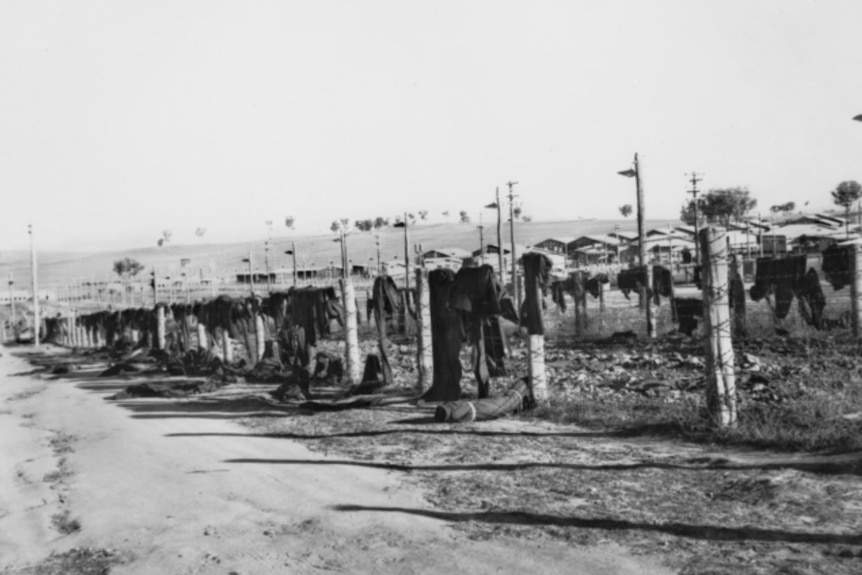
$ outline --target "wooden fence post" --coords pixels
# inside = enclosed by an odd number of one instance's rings
[[[653,278],[654,268],[653,264],[645,264],[645,278],[646,284],[643,288],[644,293],[645,311],[647,334],[649,338],[654,339],[657,337],[656,319],[654,311],[652,307],[653,294],[655,289]]]
[[[72,311],[72,347],[79,347],[79,342],[78,338],[79,334],[78,330],[77,313],[76,311]]]
[[[346,366],[346,374],[348,378],[348,383],[355,385],[361,383],[361,376],[360,354],[358,336],[357,310],[355,294],[355,290],[351,280],[348,276],[340,281],[344,308],[345,308],[345,344]]]
[[[229,364],[233,362],[233,352],[231,343],[231,339],[227,329],[222,329],[222,339],[223,361],[225,364]]]
[[[746,307],[746,295],[744,287],[744,265],[742,259],[736,255],[732,255],[732,269],[730,281],[730,295],[733,307],[734,325],[734,329],[733,333],[740,337],[744,338],[747,334]]]
[[[575,334],[577,338],[582,338],[585,336],[588,323],[586,289],[586,272],[578,271],[571,275],[574,287],[573,292],[575,324]]]
[[[728,260],[726,232],[723,228],[708,227],[700,231],[700,246],[702,251],[703,271],[703,298],[705,309],[704,317],[707,337],[705,342],[706,360],[706,396],[709,413],[715,425],[722,428],[735,426],[737,419],[734,362],[734,353],[732,345],[729,299]]]
[[[259,312],[255,314],[255,338],[256,358],[254,358],[255,364],[263,359],[265,351],[266,337],[265,327],[263,317]]]
[[[604,314],[606,310],[605,297],[604,283],[602,281],[598,281],[599,303],[599,308],[600,314]]]
[[[156,344],[158,350],[166,350],[166,327],[165,306],[161,305],[157,305],[156,310]]]
[[[539,270],[543,265],[540,260],[547,257],[537,253],[526,253],[522,258],[524,269],[524,307],[527,313],[528,349],[529,362],[528,367],[528,373],[534,399],[538,405],[549,405],[549,396],[545,366],[544,337],[544,329],[542,315]]]
[[[851,259],[852,263],[851,268],[851,323],[853,337],[859,339],[862,335],[862,302],[859,301],[862,296],[862,246],[855,244],[851,246],[852,254]]]
[[[433,359],[430,302],[430,294],[427,269],[421,268],[416,271],[417,304],[418,310],[417,363],[418,369],[417,391],[422,394],[431,387],[433,371]]]
[[[201,351],[205,352],[209,349],[206,330],[206,326],[202,322],[198,322],[197,325],[198,349]]]

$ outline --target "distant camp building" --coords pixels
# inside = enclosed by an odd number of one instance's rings
[[[617,237],[607,234],[592,234],[578,237],[567,244],[568,253],[574,262],[576,266],[580,266],[604,263],[614,263],[618,262],[623,242]]]

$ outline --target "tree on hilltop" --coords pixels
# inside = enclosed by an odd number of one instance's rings
[[[113,266],[113,270],[122,280],[127,280],[135,276],[143,270],[144,266],[138,261],[128,257],[126,257],[119,260],[114,261]]]
[[[709,223],[717,224],[726,227],[732,222],[741,222],[757,204],[757,200],[751,197],[749,190],[745,187],[734,187],[722,189],[713,189],[697,198],[697,206],[698,220],[703,220]],[[695,205],[693,198],[683,204],[679,218],[688,225],[694,225]]]
[[[831,191],[833,202],[837,205],[845,208],[845,225],[846,235],[849,236],[849,225],[850,209],[853,203],[857,201],[862,195],[862,186],[857,182],[853,180],[844,181],[837,185],[835,189]]]

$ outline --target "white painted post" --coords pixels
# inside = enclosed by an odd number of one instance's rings
[[[266,334],[263,317],[258,313],[255,318],[256,353],[258,362],[263,359],[265,351]]]
[[[229,335],[228,330],[224,329],[222,333],[222,339],[223,359],[224,363],[229,364],[233,362],[233,354],[230,336]]]
[[[703,265],[703,299],[705,307],[706,347],[706,381],[707,406],[714,423],[721,428],[735,426],[737,419],[734,362],[734,353],[732,345],[731,324],[729,304],[728,259],[726,231],[722,228],[708,227],[700,231],[700,241]]]
[[[157,349],[162,350],[166,350],[166,327],[165,306],[159,304],[156,309],[157,322],[156,339]]]
[[[851,324],[853,337],[857,339],[862,338],[862,302],[859,301],[862,299],[862,246],[858,245],[851,245],[851,251],[852,273],[850,286],[851,290]]]
[[[359,348],[357,312],[355,294],[355,290],[351,279],[348,277],[341,280],[342,295],[346,318],[345,325],[345,341],[346,371],[348,379],[348,383],[355,384],[361,383],[361,368]]]
[[[537,404],[542,405],[547,405],[549,401],[549,396],[545,366],[544,334],[529,334],[528,339],[529,367],[529,376],[532,383],[533,393]]]
[[[206,328],[203,323],[199,322],[197,326],[198,346],[199,350],[206,352],[208,349],[208,341],[207,337]]]
[[[423,393],[431,387],[433,376],[433,357],[430,304],[430,291],[428,283],[428,271],[421,267],[416,273],[417,300],[418,314],[417,362],[418,368],[417,393]]]
[[[79,347],[78,335],[77,316],[77,312],[73,309],[71,317],[71,330],[70,328],[71,336],[71,341],[72,347]]]

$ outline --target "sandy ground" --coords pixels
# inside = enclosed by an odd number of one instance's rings
[[[274,418],[296,416],[264,403],[251,403],[234,413],[175,410],[168,400],[105,401],[105,397],[125,387],[131,381],[97,379],[98,365],[63,378],[28,373],[33,369],[23,349],[0,349],[0,574],[35,573],[52,553],[98,549],[117,560],[109,572],[118,574],[271,573],[428,573],[433,572],[658,574],[671,572],[646,556],[632,556],[625,548],[614,544],[589,546],[501,537],[479,542],[463,535],[444,520],[412,514],[362,513],[357,508],[431,508],[417,486],[404,482],[392,471],[355,465],[319,464],[328,458],[293,441],[247,435],[249,430],[235,421],[244,417]],[[292,460],[300,465],[242,465],[230,460]]]

